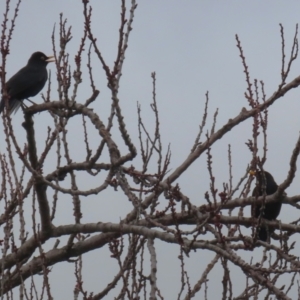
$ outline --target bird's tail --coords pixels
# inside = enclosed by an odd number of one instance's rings
[[[264,226],[259,228],[258,236],[259,240],[266,242],[268,238],[269,233],[268,232],[266,227]]]
[[[258,238],[261,240],[266,242],[274,231],[274,229],[272,228],[267,228],[266,226],[262,226],[257,230],[259,230],[258,233]]]
[[[5,100],[3,96],[0,103],[0,112],[1,114],[4,110],[5,104]]]
[[[11,98],[8,102],[8,114],[10,115],[14,112],[16,113],[18,109],[19,109],[21,105],[21,101],[17,100],[19,99]],[[0,105],[0,112],[1,114],[4,110],[6,104],[5,101],[4,96],[1,100]]]

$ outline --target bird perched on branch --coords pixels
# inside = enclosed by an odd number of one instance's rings
[[[6,90],[6,95],[3,95],[0,105],[0,113],[3,112],[5,106],[8,101],[7,106],[9,115],[14,111],[16,112],[21,105],[23,100],[27,99],[36,95],[42,90],[47,80],[48,76],[46,67],[48,63],[54,61],[53,56],[47,56],[41,52],[36,52],[31,55],[26,66],[21,69],[13,76],[8,80],[5,86],[4,93]]]
[[[270,195],[274,194],[277,190],[278,186],[273,177],[270,173],[265,171],[261,172],[262,171],[256,172],[250,171],[250,175],[255,175],[257,179],[257,184],[253,191],[252,196],[256,198],[263,196],[265,191],[265,195]],[[267,220],[276,220],[280,212],[282,204],[282,199],[278,199],[278,201],[270,203],[266,203],[264,207],[263,211],[261,211],[262,204],[253,203],[251,209],[251,213],[252,217],[258,218],[261,213],[261,217]],[[263,241],[267,241],[268,237],[272,231],[270,232],[262,223],[261,226],[258,230],[259,230],[258,234],[258,238]]]

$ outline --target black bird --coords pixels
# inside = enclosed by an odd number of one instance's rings
[[[3,96],[0,104],[0,113],[3,112],[4,108],[6,105],[6,101],[8,101],[8,111],[9,115],[14,111],[16,112],[21,105],[23,100],[36,95],[42,90],[47,80],[48,76],[46,67],[49,62],[53,62],[53,56],[47,56],[41,52],[36,52],[31,55],[26,66],[21,69],[13,76],[7,81],[6,86],[6,96],[7,97]]]
[[[254,197],[258,197],[264,195],[264,187],[266,195],[270,195],[274,194],[277,190],[278,186],[273,177],[270,173],[265,171],[263,172],[260,171],[255,173],[256,178],[258,183],[254,189],[252,195]],[[253,203],[251,209],[251,213],[252,217],[258,218],[262,213],[262,218],[269,220],[276,220],[280,212],[282,204],[282,199],[278,199],[278,201],[270,203],[266,203],[263,212],[260,211],[262,205]],[[267,241],[268,237],[271,232],[263,225],[262,223],[258,233],[258,238],[263,241]],[[252,174],[254,173],[249,172]]]

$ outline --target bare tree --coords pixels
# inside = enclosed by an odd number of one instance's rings
[[[157,261],[157,252],[164,250],[156,245],[169,243],[179,255],[181,278],[174,287],[178,292],[178,299],[207,298],[207,290],[213,288],[214,282],[210,275],[216,267],[223,272],[222,288],[219,299],[228,299],[291,299],[293,294],[300,297],[299,284],[296,277],[300,269],[299,259],[292,252],[296,244],[290,238],[296,233],[300,232],[299,219],[287,224],[244,216],[244,208],[254,203],[265,205],[283,198],[284,203],[299,210],[300,195],[287,197],[285,191],[294,180],[300,147],[300,137],[295,143],[295,148],[291,149],[290,168],[285,180],[280,184],[276,193],[270,196],[252,197],[250,192],[252,179],[248,174],[250,169],[262,170],[267,157],[268,108],[300,85],[300,76],[288,81],[288,76],[298,54],[297,26],[289,57],[286,57],[284,32],[281,25],[282,53],[281,83],[269,99],[265,94],[263,81],[251,80],[242,46],[237,35],[236,39],[248,87],[245,92],[248,108],[241,107],[240,113],[217,129],[216,124],[218,111],[213,115],[211,128],[207,126],[209,98],[208,92],[197,136],[189,154],[175,169],[170,170],[171,150],[161,138],[159,112],[156,96],[156,74],[151,74],[153,89],[151,106],[153,113],[153,128],[147,128],[143,120],[141,106],[137,104],[139,145],[134,143],[132,133],[128,132],[119,96],[123,65],[137,5],[135,0],[127,7],[125,0],[121,0],[120,26],[117,53],[113,66],[109,66],[102,54],[100,46],[91,25],[95,14],[88,0],[82,0],[84,20],[82,37],[74,60],[68,55],[68,45],[72,38],[71,28],[61,14],[58,26],[53,29],[52,41],[56,64],[56,75],[49,78],[47,91],[43,97],[45,103],[33,105],[23,110],[24,116],[23,128],[16,128],[6,110],[2,116],[5,136],[6,152],[0,154],[1,170],[1,211],[0,222],[3,232],[1,239],[1,298],[13,299],[18,290],[21,299],[53,299],[51,268],[60,268],[63,261],[73,263],[76,284],[74,288],[74,299],[105,299],[166,299],[161,291],[162,279],[156,274],[160,267]],[[253,119],[253,137],[247,144],[253,158],[245,168],[245,174],[235,186],[233,182],[230,145],[228,149],[229,176],[221,191],[216,185],[212,164],[211,148],[232,129],[248,119]],[[96,223],[83,223],[83,207],[88,206],[86,198],[97,195],[101,207],[101,193],[109,188],[114,189],[129,208],[124,218],[117,223],[103,223],[100,218]],[[113,278],[108,278],[105,289],[87,290],[84,283],[90,279],[83,277],[83,258],[88,252],[107,247],[111,254],[111,264],[119,267]],[[190,199],[187,192],[180,188],[180,177],[202,155],[207,156],[207,167],[210,178],[210,190],[199,196],[206,204],[199,206],[197,199]],[[1,45],[1,84],[5,91],[6,63],[21,0],[15,5],[13,18],[9,19],[10,1],[7,0],[2,24]],[[108,115],[90,108],[91,103],[98,100],[99,92],[94,66],[97,61],[101,63],[111,97],[111,109]],[[202,250],[213,255],[197,278],[190,279],[186,264],[193,252],[200,260],[203,254]],[[74,219],[72,223],[56,223],[62,199],[72,201]],[[50,119],[43,141],[38,140],[36,134],[39,125],[34,118],[35,114]],[[257,237],[257,229],[263,224],[275,230],[270,243],[261,241]],[[237,294],[233,280],[233,267],[238,276],[243,276],[245,285],[242,293]],[[262,250],[260,263],[255,263],[246,255],[256,249]],[[24,130],[26,134],[26,144],[21,146],[15,135],[16,130]],[[72,133],[78,136],[76,143],[84,146],[84,151],[79,151],[70,146]],[[81,85],[89,86],[91,92],[83,98],[77,94]],[[72,132],[74,122],[81,123],[81,133]],[[31,220],[24,217],[24,210],[30,210]],[[56,84],[58,93],[55,97],[51,87]],[[37,283],[37,277],[42,275],[42,284]],[[86,183],[91,183],[92,187],[86,188]]]

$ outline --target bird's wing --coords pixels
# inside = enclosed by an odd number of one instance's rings
[[[6,86],[7,92],[10,98],[14,98],[16,97],[18,98],[18,95],[23,93],[25,91],[36,85],[39,81],[43,81],[44,77],[42,76],[37,78],[36,76],[36,72],[27,66],[19,70],[14,76],[10,78],[6,84]]]
[[[38,93],[39,89],[35,88],[37,84],[44,82],[44,84],[47,79],[47,73],[39,73],[36,69],[31,67],[27,65],[27,66],[21,69],[13,76],[7,81],[6,86],[6,91],[8,95],[9,107],[9,111],[10,115],[14,110],[16,112],[21,105],[21,101],[29,97],[34,96]],[[3,97],[0,104],[0,114],[4,110],[5,104]],[[35,76],[38,74],[39,76]]]

